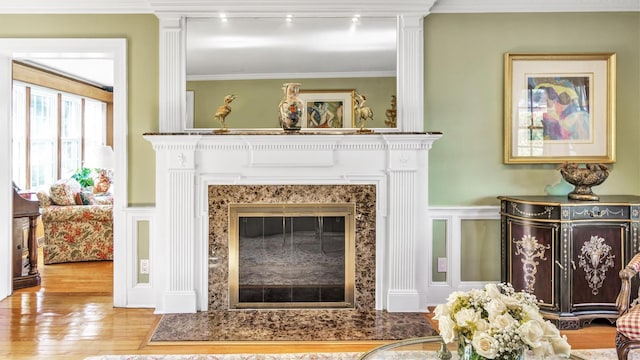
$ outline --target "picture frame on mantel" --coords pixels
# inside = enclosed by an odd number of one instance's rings
[[[615,163],[615,105],[616,57],[615,53],[551,54],[525,54],[505,53],[504,58],[504,164],[533,163],[559,163],[570,162],[593,163]]]
[[[327,128],[351,128],[355,127],[353,122],[354,116],[354,103],[355,89],[350,89],[346,90],[301,90],[297,96],[304,104],[304,111],[302,117],[302,127],[307,128],[320,129]]]

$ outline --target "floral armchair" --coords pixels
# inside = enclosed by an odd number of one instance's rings
[[[45,264],[69,262],[113,260],[113,240],[112,201],[110,197],[105,197],[101,200],[83,198],[80,186],[75,180],[67,179],[52,185],[49,193],[42,191],[36,193],[40,202],[42,220],[44,231],[43,259]]]
[[[633,279],[640,270],[640,253],[637,253],[631,260],[624,269],[620,271],[619,275],[622,281],[621,288],[616,301],[617,308],[620,315],[616,322],[616,350],[618,355],[618,359],[626,360],[631,349],[640,349],[640,305],[638,305],[639,298],[630,303],[633,284]]]

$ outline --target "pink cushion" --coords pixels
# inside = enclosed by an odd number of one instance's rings
[[[68,178],[70,179],[62,179],[58,181],[51,185],[49,195],[53,203],[61,206],[76,205],[75,198],[76,193],[81,192],[81,187],[79,183],[74,179]]]
[[[617,319],[616,324],[617,331],[621,333],[631,340],[640,340],[640,304],[632,308],[626,313]]]

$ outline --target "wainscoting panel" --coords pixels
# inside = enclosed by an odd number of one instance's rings
[[[155,302],[154,277],[154,263],[152,258],[155,234],[155,207],[130,207],[126,209],[126,221],[127,247],[126,251],[127,257],[126,262],[127,286],[127,307],[133,308],[140,307],[145,307],[152,308],[156,306]],[[141,260],[148,260],[148,274],[144,274],[141,268]]]
[[[487,283],[500,281],[500,273],[492,270],[500,260],[500,215],[499,206],[471,206],[467,207],[429,207],[428,215],[432,233],[427,264],[422,269],[421,284],[426,290],[421,293],[425,295],[421,302],[424,308],[445,302],[449,294],[454,291],[465,291],[483,286]]]

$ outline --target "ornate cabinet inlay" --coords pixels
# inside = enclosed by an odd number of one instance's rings
[[[514,197],[500,196],[502,225],[502,280],[512,283],[515,288],[535,295],[541,302],[541,310],[546,318],[556,323],[560,329],[577,329],[589,324],[595,318],[605,318],[612,322],[617,318],[616,297],[620,287],[618,273],[639,249],[637,228],[640,223],[640,196],[602,196],[599,202],[574,201],[562,196],[522,196]]]
[[[525,284],[524,290],[530,293],[534,293],[535,291],[536,276],[539,263],[538,259],[543,260],[548,260],[545,255],[546,251],[550,249],[550,245],[542,245],[536,240],[535,236],[527,235],[524,235],[520,241],[514,241],[515,247],[515,255],[522,255],[521,261],[523,265],[522,267],[523,273],[523,280]]]
[[[592,295],[598,295],[599,290],[602,286],[605,279],[606,279],[608,270],[614,267],[614,263],[615,255],[612,254],[612,247],[605,243],[605,239],[596,235],[590,237],[592,238],[581,247],[581,252],[578,256],[579,260],[579,266],[584,270],[586,274],[585,278],[589,286],[592,290]]]

